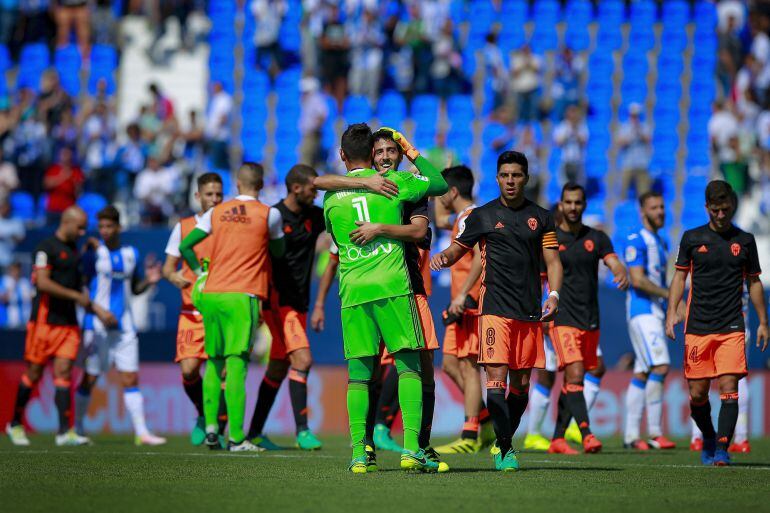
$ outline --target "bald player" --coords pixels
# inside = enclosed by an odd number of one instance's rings
[[[71,408],[71,375],[73,363],[78,355],[81,337],[76,312],[77,305],[94,314],[107,326],[117,326],[117,321],[112,314],[91,303],[88,292],[83,289],[83,279],[80,267],[80,255],[76,245],[77,239],[84,235],[87,225],[87,217],[83,210],[75,206],[64,211],[59,225],[54,235],[42,241],[35,250],[32,280],[36,288],[36,294],[27,328],[24,358],[28,365],[20,380],[12,420],[5,428],[13,445],[26,446],[30,444],[22,424],[26,406],[48,362],[52,362],[55,390],[54,400],[58,413],[59,428],[55,440],[57,446],[85,445],[91,443],[87,437],[79,436],[70,428]]]

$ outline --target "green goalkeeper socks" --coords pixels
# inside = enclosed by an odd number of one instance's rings
[[[206,428],[206,432],[216,433],[218,426],[218,417],[221,387],[221,379],[222,371],[225,365],[224,358],[208,358],[203,379],[203,406]]]
[[[246,379],[248,363],[248,356],[228,356],[226,359],[226,372],[225,395],[227,407],[229,427],[229,439],[235,443],[240,443],[246,438],[243,430],[244,422],[246,399]]]
[[[347,402],[353,459],[365,456],[366,421],[369,409],[369,388],[374,366],[374,357],[362,358],[348,360],[349,374],[347,397]]]
[[[419,435],[422,417],[422,382],[420,374],[420,362],[419,353],[412,351],[402,351],[394,354],[395,361],[399,376],[398,389],[399,402],[401,407],[404,430],[404,448],[412,452],[416,452],[420,449],[419,444]]]

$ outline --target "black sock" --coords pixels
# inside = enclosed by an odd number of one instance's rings
[[[218,435],[223,436],[227,425],[228,419],[227,408],[225,396],[225,389],[223,388],[220,393],[220,398],[218,416]]]
[[[31,397],[32,391],[33,389],[22,381],[19,383],[12,421],[11,422],[12,426],[18,425],[22,423],[26,406]]]
[[[280,382],[276,382],[264,377],[260,386],[254,412],[251,421],[247,437],[250,439],[262,434],[265,423],[276,397],[280,387]]]
[[[566,430],[572,417],[567,402],[565,390],[562,390],[559,396],[557,410],[557,417],[554,432],[553,439],[557,439],[564,438]]]
[[[721,406],[718,417],[717,449],[727,450],[734,433],[735,428],[739,411],[738,402],[738,393],[732,394],[722,394]]]
[[[566,395],[566,403],[571,414],[575,419],[583,437],[585,437],[591,434],[590,425],[586,403],[582,385],[568,385],[568,389]]]
[[[520,391],[512,388],[509,391],[507,400],[509,411],[511,426],[511,435],[514,436],[519,426],[522,417],[527,408],[529,396],[529,386]]]
[[[69,386],[66,387],[60,386],[55,387],[55,404],[58,412],[59,426],[58,433],[61,434],[66,432],[70,429],[71,407],[71,394]]]
[[[511,423],[508,404],[505,397],[505,388],[487,388],[487,398],[488,408],[494,427],[497,438],[497,442],[503,456],[511,449],[512,441]]]
[[[365,444],[370,446],[374,449],[376,449],[373,438],[374,428],[377,416],[379,411],[377,407],[370,407],[367,413],[365,437]],[[369,395],[369,405],[377,405],[379,400],[381,389],[381,380],[377,379],[378,380],[371,380],[368,385]]]
[[[430,442],[435,403],[435,383],[432,379],[429,381],[424,381],[422,384],[422,405],[423,403],[421,426],[419,436],[419,448],[426,448],[430,446]]]
[[[199,374],[191,381],[183,380],[183,386],[186,394],[196,409],[198,416],[200,417],[204,415],[203,410],[203,395],[202,380]]]
[[[389,429],[392,425],[399,410],[398,395],[398,373],[394,365],[389,365],[383,369],[382,387],[379,399],[375,421],[376,424],[385,424]]]
[[[307,379],[309,371],[302,371],[292,368],[289,370],[289,392],[295,420],[296,432],[299,433],[308,429],[307,387]]]
[[[711,418],[711,407],[708,398],[703,404],[697,404],[691,401],[690,403],[691,411],[691,416],[702,433],[705,440],[714,440],[716,436],[715,430]]]

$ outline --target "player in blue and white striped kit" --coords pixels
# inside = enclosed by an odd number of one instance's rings
[[[627,314],[629,333],[635,355],[634,375],[629,385],[626,397],[626,412],[624,446],[631,449],[641,450],[674,448],[675,444],[663,435],[662,428],[663,384],[669,370],[670,360],[664,326],[666,308],[665,299],[668,294],[666,271],[668,255],[668,245],[658,232],[665,225],[665,205],[662,196],[655,192],[646,192],[639,199],[643,227],[627,236],[624,253],[625,262],[629,270],[631,284],[627,294]],[[641,439],[640,432],[641,419],[645,405],[647,409],[648,441]]]
[[[88,408],[92,389],[101,374],[106,373],[113,364],[120,374],[124,392],[123,396],[125,407],[131,418],[135,433],[135,444],[140,445],[160,445],[166,442],[164,438],[153,435],[146,427],[142,395],[138,387],[139,354],[138,343],[130,302],[132,294],[141,294],[161,279],[160,264],[146,268],[146,276],[141,280],[139,254],[135,247],[121,244],[119,214],[114,206],[107,206],[97,214],[100,241],[89,241],[89,250],[83,257],[83,271],[88,281],[91,301],[109,311],[114,317],[111,323],[104,323],[92,314],[85,315],[82,356],[85,372],[76,394],[75,430],[80,434],[84,433],[83,421]]]

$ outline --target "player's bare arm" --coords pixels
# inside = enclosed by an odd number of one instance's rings
[[[613,283],[616,283],[617,288],[624,291],[628,289],[629,285],[628,275],[625,266],[622,264],[617,256],[612,255],[607,257],[604,262],[613,274]]]
[[[192,284],[183,276],[181,269],[178,270],[178,266],[181,258],[171,255],[166,255],[166,257],[162,267],[162,276],[174,286],[180,290],[188,287]]]
[[[456,263],[466,253],[472,249],[461,245],[456,242],[443,251],[435,255],[431,259],[430,268],[435,271],[438,271],[445,268],[450,267]]]
[[[451,314],[458,315],[463,313],[465,309],[465,302],[470,291],[479,279],[483,270],[479,247],[476,245],[474,249],[472,262],[468,275],[459,292],[456,296],[452,298],[447,311]]]
[[[339,262],[336,258],[330,257],[326,267],[320,279],[316,298],[313,311],[311,315],[311,328],[317,332],[323,331],[325,324],[325,314],[324,307],[326,298],[336,275],[339,266]]]
[[[365,189],[373,193],[382,195],[389,198],[395,198],[398,194],[398,187],[396,183],[378,174],[373,175],[369,177],[353,177],[330,174],[325,175],[314,178],[314,184],[317,189],[323,190],[334,191],[354,189]]]
[[[672,339],[675,339],[675,326],[683,320],[679,309],[679,305],[683,297],[688,270],[677,269],[672,280],[669,290],[668,299],[668,304],[665,327],[667,336]]]
[[[451,213],[447,207],[440,201],[434,201],[434,221],[437,228],[442,229],[451,230],[453,226],[451,219]]]
[[[382,236],[399,240],[406,242],[415,243],[422,241],[428,233],[429,222],[424,216],[416,216],[411,218],[409,224],[401,225],[394,225],[356,221],[357,229],[350,233],[350,241],[358,245],[366,245],[377,237]]]
[[[759,321],[756,337],[756,346],[764,352],[768,346],[768,338],[769,336],[767,310],[763,286],[758,276],[749,276],[747,280],[748,284],[749,297],[757,313]]]
[[[91,307],[91,302],[87,291],[79,291],[67,288],[53,281],[50,276],[50,269],[42,268],[37,268],[35,272],[35,279],[36,287],[39,293],[47,294],[54,297],[73,301],[89,311]]]
[[[558,292],[561,288],[563,277],[563,269],[559,255],[558,249],[543,248],[542,252],[546,268],[549,286],[551,290],[548,297],[543,305],[541,321],[546,322],[552,320],[558,310],[559,298]]]
[[[651,295],[663,298],[667,298],[669,294],[669,290],[656,285],[646,276],[644,268],[641,266],[633,266],[629,268],[630,282],[631,287]]]

